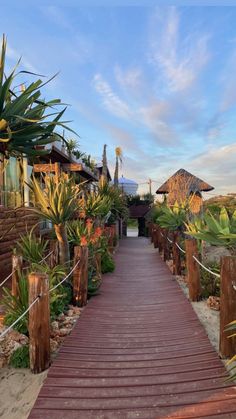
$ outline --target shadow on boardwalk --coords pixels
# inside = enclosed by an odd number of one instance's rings
[[[236,391],[234,387],[224,385],[225,369],[211,345],[190,304],[157,253],[145,238],[129,238],[122,241],[116,257],[117,268],[115,272],[104,277],[101,294],[91,300],[71,334],[66,340],[51,368],[29,418],[56,419],[112,419],[191,418],[236,419]]]

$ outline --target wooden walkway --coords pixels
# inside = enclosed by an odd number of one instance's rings
[[[105,275],[100,295],[91,300],[71,334],[66,340],[51,368],[29,418],[56,419],[146,419],[189,418],[236,419],[236,388],[224,385],[225,369],[209,341],[190,304],[165,265],[146,239],[128,238],[122,242],[116,257],[117,268],[114,274]]]

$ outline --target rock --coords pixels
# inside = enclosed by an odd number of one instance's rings
[[[57,351],[59,346],[59,342],[56,340],[50,339],[50,348],[51,352],[55,352]]]
[[[22,334],[15,330],[13,330],[9,332],[7,336],[7,340],[12,340],[16,342],[18,342],[23,345],[29,344],[28,343],[29,339],[28,338],[26,335]]]
[[[220,310],[220,297],[210,296],[209,297],[207,300],[207,306],[211,309],[218,311]]]
[[[74,314],[78,316],[81,314],[82,308],[75,306],[74,305],[73,310]]]
[[[54,331],[54,332],[59,330],[59,325],[58,321],[53,321],[51,324],[51,330]]]
[[[72,309],[68,310],[67,315],[68,317],[72,317],[74,313],[74,311],[75,310]]]
[[[65,315],[66,314],[62,313],[58,316],[58,321],[63,321],[65,319]]]
[[[63,337],[69,334],[71,330],[67,328],[61,328],[60,331],[59,335],[62,337]]]

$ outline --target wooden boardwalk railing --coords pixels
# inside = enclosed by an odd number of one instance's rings
[[[29,417],[31,419],[131,419],[135,418],[144,419],[191,418],[236,419],[236,387],[224,383],[226,373],[223,365],[210,343],[203,328],[189,303],[156,250],[152,248],[146,239],[130,238],[123,241],[116,257],[117,269],[113,274],[105,276],[101,290],[101,294],[90,301],[70,336],[68,336],[51,368]]]

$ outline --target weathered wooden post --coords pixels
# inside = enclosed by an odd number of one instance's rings
[[[191,301],[198,301],[200,297],[201,293],[200,273],[200,269],[198,264],[194,258],[194,255],[199,260],[199,256],[197,244],[197,240],[193,238],[190,238],[185,240],[186,261],[187,273],[187,277],[189,292],[189,297]]]
[[[20,277],[21,271],[22,273],[23,260],[22,256],[17,255],[13,254],[12,257],[12,295],[16,297],[18,295],[19,291],[18,284]]]
[[[49,265],[51,269],[57,265],[58,265],[59,257],[59,250],[58,241],[53,239],[51,239],[49,245],[49,251],[50,253],[53,252],[49,257]]]
[[[220,353],[223,358],[228,357],[232,357],[236,352],[236,338],[228,338],[234,331],[225,331],[225,327],[232,321],[236,320],[236,257],[228,256],[224,256],[221,258],[220,289]]]
[[[174,231],[173,236],[173,274],[176,275],[181,275],[181,257],[179,248],[176,246],[176,242],[178,245],[179,237],[179,233],[178,231]]]
[[[49,295],[49,281],[48,276],[44,273],[32,273],[28,275],[29,291],[29,305],[33,303],[37,297],[39,297],[38,301],[30,308],[29,315],[29,344],[30,366],[31,371],[36,374],[41,372],[48,368],[50,364],[50,318]]]
[[[164,256],[163,254],[164,258],[164,261],[166,261],[170,259],[170,255],[169,244],[167,237],[168,237],[168,231],[165,227],[162,231],[163,231],[163,244]]]
[[[153,240],[154,248],[158,248],[159,243],[158,242],[158,226],[156,225],[154,225],[153,232]]]
[[[158,243],[159,253],[161,253],[163,249],[163,243],[162,228],[158,226]]]
[[[81,307],[85,306],[87,303],[88,281],[88,246],[74,246],[74,264],[80,261],[77,266],[73,273],[73,303]]]

